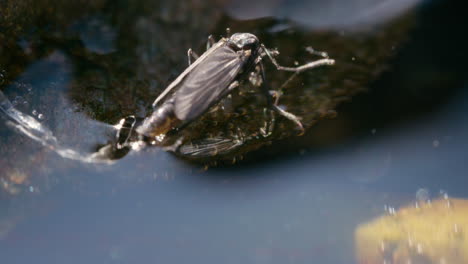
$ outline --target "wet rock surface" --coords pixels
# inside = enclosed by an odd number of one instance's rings
[[[306,130],[321,119],[336,116],[335,108],[338,104],[365,90],[389,65],[389,61],[407,37],[413,25],[413,15],[407,12],[391,22],[354,29],[325,28],[312,30],[291,20],[282,20],[267,18],[245,21],[233,20],[223,10],[224,2],[193,3],[187,6],[175,3],[149,3],[141,1],[132,4],[130,9],[124,7],[124,2],[111,7],[104,1],[90,1],[80,5],[64,1],[55,6],[46,2],[35,2],[32,9],[29,4],[9,2],[2,12],[8,13],[3,23],[9,30],[2,34],[2,50],[8,50],[11,57],[2,57],[1,65],[8,70],[4,91],[8,98],[22,97],[21,85],[35,91],[35,95],[24,99],[31,105],[36,105],[38,109],[26,109],[41,112],[46,124],[59,126],[67,137],[66,141],[77,141],[82,130],[64,129],[69,121],[72,127],[77,124],[77,120],[54,117],[58,112],[71,111],[82,113],[94,120],[113,125],[124,117],[132,114],[142,118],[151,113],[151,102],[186,66],[186,48],[193,47],[201,54],[207,34],[213,34],[217,38],[225,34],[225,29],[228,25],[233,32],[250,32],[256,34],[266,46],[280,49],[279,62],[284,65],[302,64],[318,58],[307,53],[306,46],[325,51],[338,62],[333,67],[316,69],[301,74],[286,86],[280,100],[280,105],[301,118]],[[235,105],[229,98],[181,131],[172,134],[173,142],[183,137],[183,142],[177,154],[182,157],[199,162],[212,163],[218,160],[233,161],[241,159],[244,154],[281,139],[297,135],[298,131],[293,123],[278,116],[270,135],[264,138],[261,131],[273,124],[264,100],[255,89],[245,85],[232,95],[237,100]],[[290,77],[289,73],[278,72],[267,62],[267,82],[272,90],[278,89]],[[49,64],[48,72],[41,72],[40,66],[31,69],[31,64]],[[69,104],[58,108],[57,95]],[[38,76],[49,76],[44,79],[38,80]],[[187,7],[192,12],[183,12]],[[54,76],[47,75],[52,71]]]

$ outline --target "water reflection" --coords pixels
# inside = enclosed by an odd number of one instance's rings
[[[202,173],[197,169],[175,160],[164,152],[153,152],[153,149],[124,158],[115,167],[98,169],[108,171],[105,177],[94,168],[68,170],[71,180],[58,185],[46,195],[36,197],[23,213],[30,216],[15,223],[0,245],[5,260],[22,262],[33,261],[44,264],[52,259],[74,263],[126,262],[165,261],[182,262],[197,258],[205,262],[250,263],[307,263],[312,259],[325,263],[348,263],[354,258],[353,233],[356,225],[383,213],[385,203],[396,208],[411,201],[419,188],[426,187],[434,193],[441,189],[450,190],[450,195],[467,198],[464,155],[468,143],[465,136],[467,131],[465,111],[468,99],[466,93],[461,96],[435,118],[399,131],[388,131],[375,137],[364,146],[360,141],[352,142],[338,149],[318,154],[306,154],[300,159],[279,164],[259,164],[254,167],[231,169],[214,169]],[[389,153],[393,158],[387,172],[369,180],[363,180],[360,176],[382,166],[379,156],[385,157]],[[448,134],[452,140],[442,140],[440,146],[434,148],[432,138]],[[354,155],[357,147],[367,149],[360,155]],[[13,208],[21,201],[10,201]],[[438,127],[444,127],[443,131],[436,132]],[[146,164],[152,164],[151,170]]]
[[[45,58],[34,63],[12,85],[5,87],[5,93],[16,97],[11,103],[7,96],[0,92],[0,108],[3,118],[8,126],[14,129],[19,133],[30,138],[47,149],[54,151],[62,157],[83,162],[107,162],[108,158],[97,153],[92,153],[91,148],[111,133],[115,134],[117,131],[115,127],[91,120],[78,111],[70,107],[69,99],[65,97],[64,91],[69,90],[73,69],[69,60],[65,54],[57,51]],[[30,84],[34,83],[33,89]],[[47,104],[54,104],[53,107]]]
[[[262,0],[253,2],[241,0],[243,1],[233,1],[226,9],[229,15],[239,19],[254,19],[264,17],[275,17],[294,22],[311,29],[330,30],[361,30],[387,22],[409,11],[423,1],[421,0],[373,0],[357,1],[333,0],[324,2],[315,0],[309,1],[296,0],[288,1],[283,1],[279,0],[273,1]]]

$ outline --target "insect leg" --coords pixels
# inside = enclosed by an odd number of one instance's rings
[[[273,104],[272,103],[270,92],[266,84],[266,78],[263,64],[259,59],[258,64],[260,68],[260,73],[262,80],[262,84],[261,89],[267,101],[267,103],[269,106]]]
[[[263,50],[268,57],[276,67],[279,70],[294,72],[299,73],[309,69],[315,68],[321,66],[328,65],[332,65],[336,62],[332,59],[323,59],[307,63],[303,65],[296,67],[285,67],[278,64],[276,60],[268,49],[262,44],[261,45],[261,46]]]
[[[208,38],[206,48],[207,50],[211,48],[215,43],[215,40],[213,36],[211,35],[209,35]]]
[[[282,109],[276,105],[273,104],[272,107],[277,113],[288,119],[296,124],[300,131],[299,135],[303,135],[305,131],[305,130],[299,118],[293,114]]]
[[[269,91],[274,93],[275,98],[275,105],[278,105],[279,99],[283,93],[284,88],[298,75],[298,72],[294,72],[281,86],[277,91]]]
[[[261,57],[259,56],[256,61],[256,62],[259,67],[259,73],[261,77],[262,82],[260,88],[266,100],[267,104],[269,108],[269,111],[264,112],[265,116],[268,112],[269,117],[268,117],[271,122],[265,122],[265,126],[259,130],[261,131],[261,132],[264,137],[268,137],[273,132],[274,128],[275,121],[273,113],[273,106],[272,97],[266,83],[266,78],[263,64],[261,61]]]
[[[121,149],[127,146],[127,144],[129,140],[132,135],[136,122],[136,120],[135,116],[131,115],[121,120],[119,124],[119,128],[116,135],[117,143],[116,145],[117,149]]]
[[[263,65],[260,60],[260,62],[259,62],[262,79],[263,80],[262,91],[266,97],[268,105],[275,111],[279,114],[288,119],[296,124],[300,131],[301,131],[299,135],[303,135],[305,131],[303,126],[301,122],[300,121],[299,117],[295,116],[295,115],[284,110],[279,107],[278,106],[279,99],[281,92],[275,91],[272,92],[276,94],[274,102],[271,99],[271,95],[266,84],[266,79]],[[286,84],[283,84],[280,89],[281,90],[285,85]],[[291,77],[287,82],[290,81]],[[295,74],[292,75],[295,76]]]
[[[239,82],[237,80],[233,82],[229,85],[229,86],[227,90],[229,92],[231,91],[239,86]]]
[[[191,48],[190,49],[189,48],[187,52],[188,60],[188,65],[190,66],[192,63],[191,58],[193,57],[194,60],[197,60],[199,57]]]

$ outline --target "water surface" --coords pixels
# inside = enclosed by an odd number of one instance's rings
[[[0,54],[2,103],[9,102],[11,107],[40,125],[25,128],[2,111],[0,129],[2,158],[0,162],[0,256],[10,263],[183,263],[187,262],[228,263],[355,263],[354,230],[357,225],[384,213],[385,206],[398,207],[414,201],[417,191],[424,188],[432,199],[445,192],[454,197],[467,198],[466,162],[468,97],[465,66],[467,38],[463,36],[462,7],[446,1],[393,1],[385,5],[370,1],[356,1],[356,12],[344,13],[349,1],[331,1],[328,5],[317,1],[272,1],[265,9],[245,2],[237,5],[223,1],[183,4],[163,1],[157,4],[146,1],[108,3],[96,0],[79,8],[63,0],[53,15],[22,17],[8,8],[0,11],[13,13],[3,20]],[[291,111],[302,112],[310,128],[305,136],[279,139],[255,152],[245,153],[246,161],[205,169],[203,165],[190,163],[156,147],[123,153],[112,160],[95,158],[96,150],[116,136],[114,126],[122,117],[132,114],[144,116],[151,111],[150,106],[156,95],[186,67],[186,49],[194,46],[201,51],[208,34],[222,35],[228,26],[235,31],[255,32],[264,42],[281,50],[285,64],[293,62],[304,46],[311,45],[329,52],[338,62],[335,68],[302,77],[305,85],[285,96],[284,103]],[[311,109],[335,110],[339,116],[312,125],[320,116],[307,111],[301,98],[310,98],[320,102]],[[286,78],[270,69],[273,84]],[[39,1],[32,9],[46,10],[47,1]],[[29,14],[19,1],[17,11]]]

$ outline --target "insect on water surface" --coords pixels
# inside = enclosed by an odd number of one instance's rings
[[[277,113],[295,123],[302,132],[304,130],[299,118],[277,106],[279,96],[273,101],[269,90],[266,86],[264,69],[261,58],[268,57],[278,70],[293,72],[297,74],[306,70],[325,65],[334,65],[334,60],[326,58],[315,61],[296,67],[284,67],[279,65],[274,58],[279,52],[270,50],[260,43],[257,37],[250,33],[236,33],[215,43],[214,39],[210,35],[207,45],[207,51],[199,57],[189,49],[188,54],[189,67],[176,78],[156,99],[153,104],[155,111],[143,121],[142,125],[137,128],[137,132],[152,139],[165,134],[173,129],[181,128],[198,118],[210,108],[238,87],[242,81],[248,79],[249,74],[257,70],[261,78],[261,91],[266,98],[269,107]],[[195,62],[191,62],[193,56]]]

